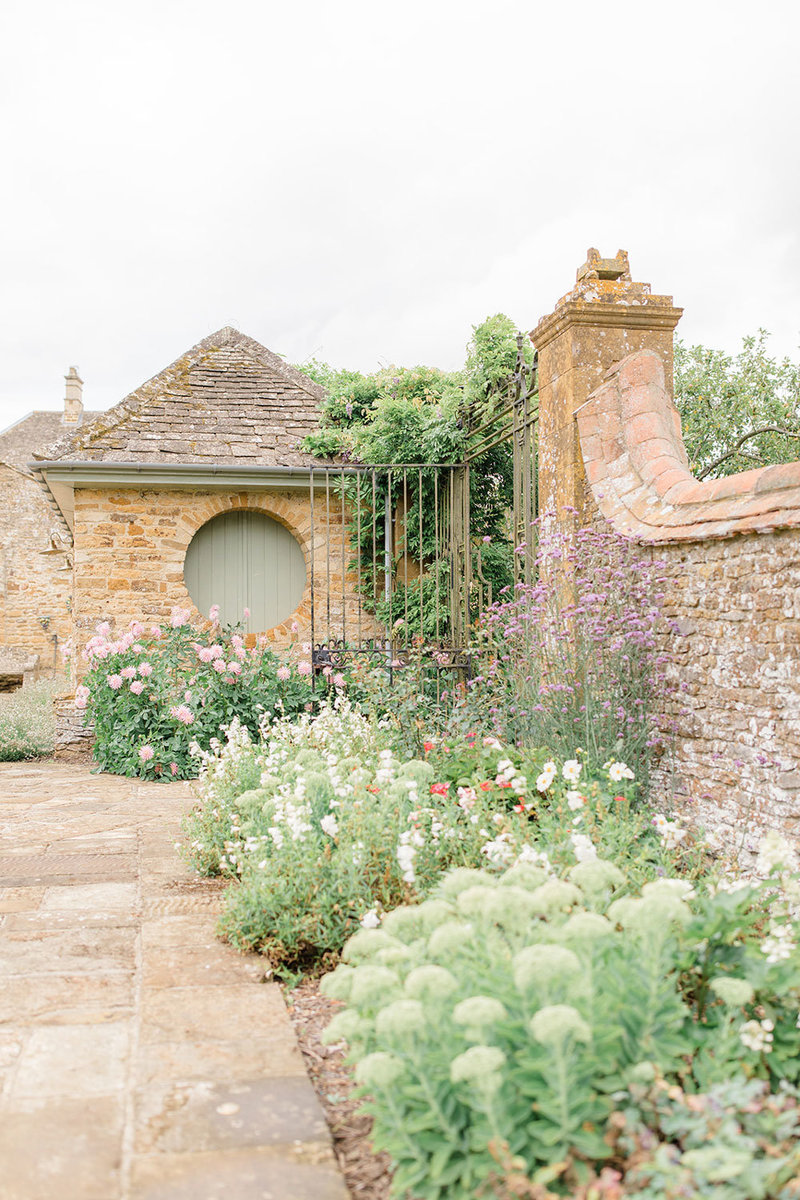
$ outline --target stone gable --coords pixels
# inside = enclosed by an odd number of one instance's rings
[[[62,412],[37,410],[24,417],[0,434],[0,462],[5,463],[19,471],[28,473],[28,464],[34,456],[44,457],[47,453],[47,448],[63,441],[65,432]],[[101,414],[88,412],[83,414],[83,421],[87,422]]]
[[[325,399],[325,391],[266,348],[228,326],[204,339],[181,357],[110,410],[98,416],[51,450],[49,458],[70,461],[87,461],[282,466],[308,466],[315,460],[298,448],[303,437],[319,428],[319,404]]]

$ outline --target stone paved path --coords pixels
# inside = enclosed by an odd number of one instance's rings
[[[188,784],[148,784],[90,773],[89,767],[49,762],[0,766],[0,1200],[315,1200],[345,1200],[348,1194],[334,1161],[325,1120],[304,1068],[279,988],[263,981],[263,960],[239,956],[213,936],[220,888],[211,881],[196,880],[174,852],[181,814],[192,804]]]

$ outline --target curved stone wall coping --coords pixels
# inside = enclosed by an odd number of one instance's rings
[[[589,484],[602,515],[622,534],[645,543],[692,541],[800,526],[800,461],[761,468],[714,480],[698,481],[690,472],[682,439],[678,411],[666,390],[663,363],[657,354],[647,350],[633,353],[614,365],[576,414],[582,456]]]

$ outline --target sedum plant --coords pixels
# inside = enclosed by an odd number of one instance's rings
[[[467,1200],[497,1184],[497,1195],[572,1195],[619,1162],[614,1146],[620,1110],[637,1106],[642,1086],[664,1080],[668,1095],[708,1095],[733,1077],[758,1081],[764,1092],[795,1083],[798,1074],[800,954],[787,928],[798,915],[796,866],[785,853],[765,880],[701,888],[682,878],[657,878],[631,894],[624,873],[610,861],[592,857],[558,872],[521,857],[504,873],[458,869],[446,875],[427,901],[388,912],[379,928],[360,931],[346,944],[343,963],[322,982],[325,992],[347,1005],[328,1026],[328,1041],[347,1040],[374,1122],[373,1141],[395,1164],[393,1195],[424,1200]],[[531,1183],[531,1192],[502,1192],[504,1162]],[[712,1173],[713,1162],[689,1158],[683,1165]],[[762,937],[765,921],[776,934],[767,945]],[[669,1121],[664,1120],[664,1142],[672,1145]],[[641,1187],[650,1167],[644,1163],[637,1178]],[[651,1164],[653,1173],[664,1168],[663,1155]]]

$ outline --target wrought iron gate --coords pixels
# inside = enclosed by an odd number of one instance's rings
[[[472,497],[475,479],[486,469],[487,455],[498,447],[509,448],[513,478],[505,534],[513,562],[513,583],[530,583],[535,572],[536,460],[535,430],[538,415],[536,361],[526,362],[524,336],[519,334],[516,370],[487,397],[483,418],[469,434],[468,453],[460,464],[410,464],[371,466],[314,466],[310,480],[311,558],[310,567],[312,660],[316,671],[342,666],[357,656],[386,664],[390,670],[405,663],[412,653],[423,653],[440,669],[456,668],[469,675],[475,625],[485,608],[497,599],[484,569],[484,545],[473,536]]]

